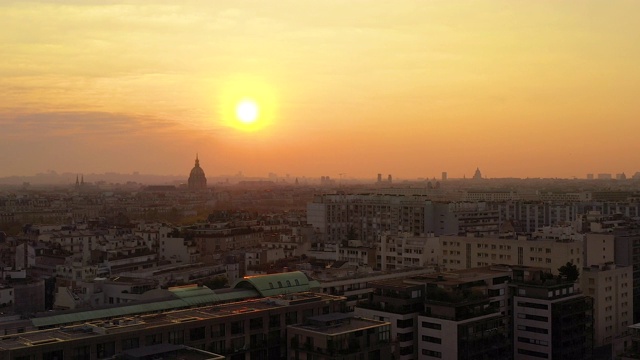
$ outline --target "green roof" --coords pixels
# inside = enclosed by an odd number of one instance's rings
[[[251,289],[240,291],[226,292],[221,294],[217,294],[212,290],[206,287],[190,286],[171,288],[168,290],[173,293],[176,299],[170,300],[152,302],[143,304],[127,305],[104,309],[98,309],[34,318],[31,319],[33,325],[38,328],[80,323],[102,319],[157,312],[191,307],[192,306],[205,305],[223,302],[236,301],[259,296],[259,293]]]
[[[152,302],[143,304],[127,305],[104,309],[89,310],[43,317],[31,318],[32,324],[38,328],[75,324],[107,318],[111,318],[185,308],[196,306],[241,300],[260,296],[264,297],[308,291],[319,286],[318,281],[310,281],[305,274],[299,271],[290,272],[246,277],[238,281],[233,288],[237,291],[217,293],[205,286],[193,286],[176,287],[168,289],[176,299]]]
[[[234,288],[254,289],[259,292],[261,296],[265,297],[300,292],[309,291],[314,287],[316,287],[316,282],[310,282],[306,275],[298,270],[293,272],[289,272],[263,275],[259,275],[246,277],[240,280],[235,284]]]

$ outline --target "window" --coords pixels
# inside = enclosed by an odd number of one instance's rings
[[[90,346],[88,345],[84,345],[86,346],[82,346],[74,348],[72,352],[72,360],[81,360],[90,359]]]
[[[422,341],[439,344],[441,344],[442,341],[441,338],[434,337],[425,335],[422,336]]]
[[[122,342],[122,351],[136,348],[139,348],[139,338],[135,338],[123,339]]]
[[[413,319],[409,319],[403,320],[398,319],[397,322],[397,328],[405,328],[412,327],[413,325]]]
[[[270,329],[275,328],[279,328],[280,326],[280,315],[270,315],[269,320],[269,327]]]
[[[442,358],[442,353],[437,351],[433,351],[428,349],[422,349],[422,355],[429,356],[437,358]]]
[[[400,356],[403,356],[413,354],[413,347],[411,344],[410,346],[402,347],[401,346],[399,352]]]
[[[149,335],[146,336],[145,341],[145,345],[148,346],[162,343],[162,334],[160,333],[157,334]]]
[[[189,330],[189,340],[192,341],[205,339],[205,328],[204,326],[202,327],[194,328]]]
[[[441,324],[424,321],[422,323],[422,327],[424,328],[428,328],[432,329],[441,330],[442,327]]]
[[[242,321],[236,321],[231,323],[231,334],[234,335],[240,334],[244,333],[244,322]]]
[[[298,322],[298,315],[297,311],[293,311],[291,312],[287,312],[285,316],[285,319],[286,325],[297,324]]]
[[[410,332],[406,333],[402,333],[398,334],[398,341],[402,342],[409,341],[413,340],[413,332]]]
[[[547,358],[550,356],[546,353],[545,353],[534,351],[523,349],[518,349],[518,354],[526,355],[534,357],[543,358]]]
[[[250,330],[256,330],[260,329],[260,331],[263,327],[263,318],[259,317],[261,318],[256,318],[250,319]]]
[[[548,334],[548,329],[536,327],[520,325],[518,325],[517,328],[518,330],[530,332],[534,333],[547,334]]]
[[[184,331],[182,330],[177,330],[173,331],[170,331],[168,335],[168,339],[169,343],[177,345],[185,343],[184,342]]]
[[[56,350],[54,351],[44,352],[42,355],[42,359],[45,360],[56,360],[63,359],[64,357],[63,350]]]
[[[517,306],[525,307],[529,308],[540,309],[548,310],[548,305],[544,304],[533,303],[529,302],[517,302]]]
[[[112,356],[115,355],[115,342],[105,342],[107,343],[103,343],[97,344],[97,358],[100,359],[107,358]]]

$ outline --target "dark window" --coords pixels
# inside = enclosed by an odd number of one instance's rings
[[[122,351],[136,348],[139,348],[139,338],[130,338],[128,339],[123,339],[122,342]]]
[[[280,326],[280,315],[270,315],[269,320],[269,328],[279,328]]]
[[[400,356],[408,355],[413,354],[413,347],[411,344],[410,346],[402,347],[400,347],[399,354],[400,352]]]
[[[422,337],[422,341],[434,343],[439,344],[441,344],[441,338],[434,337],[430,336],[423,335]]]
[[[413,340],[413,332],[408,332],[410,333],[404,333],[398,334],[398,340],[401,342]]]
[[[544,316],[535,315],[529,314],[524,314],[520,313],[519,315],[518,313],[518,318],[526,319],[531,320],[544,322],[548,322],[548,317]]]
[[[145,345],[148,346],[162,343],[162,334],[160,333],[157,334],[149,335],[146,336],[145,341]]]
[[[549,355],[545,353],[534,351],[523,349],[518,349],[518,354],[528,355],[529,356],[541,358],[545,358],[545,359],[549,357]]]
[[[544,334],[548,334],[548,329],[536,327],[519,325],[517,327],[518,331],[519,330],[536,333]]]
[[[100,359],[110,357],[114,355],[115,355],[115,342],[109,342],[105,343],[97,344],[97,358]]]
[[[517,302],[517,305],[523,307],[538,309],[543,309],[548,310],[548,305],[544,304],[535,303],[527,302],[519,302],[521,301]]]
[[[218,325],[212,325],[211,328],[211,337],[215,338],[216,337],[221,337],[225,336],[225,324],[220,324]]]
[[[175,331],[170,331],[168,335],[168,341],[170,344],[174,344],[178,345],[180,344],[184,344],[184,331],[182,330],[177,330]]]
[[[422,355],[434,357],[438,358],[442,358],[442,353],[437,351],[433,351],[428,349],[422,349]]]
[[[399,320],[401,319],[397,320],[397,328],[405,328],[412,327],[413,325],[413,319]]]
[[[297,311],[293,311],[291,312],[287,312],[285,317],[286,325],[297,324],[298,322],[298,315]]]
[[[192,341],[205,339],[205,327],[197,327],[199,328],[190,329],[189,332],[189,340]]]
[[[90,359],[90,346],[88,345],[84,345],[86,346],[82,346],[74,348],[72,352],[72,360],[86,360]]]
[[[56,351],[44,352],[42,355],[42,359],[45,360],[63,360],[63,350],[54,350]]]
[[[234,335],[240,334],[244,333],[244,322],[242,321],[236,321],[231,323],[231,334]]]
[[[428,328],[432,329],[441,330],[441,324],[428,322],[427,321],[423,321],[422,323],[422,327],[424,328]]]
[[[261,318],[256,318],[250,319],[250,330],[255,330],[262,329],[263,327],[263,318],[259,317]]]

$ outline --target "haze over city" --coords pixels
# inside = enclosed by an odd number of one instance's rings
[[[252,177],[270,172],[314,176],[326,175],[373,178],[377,172],[406,178],[438,176],[444,170],[453,178],[470,177],[477,166],[489,177],[583,177],[588,173],[635,173],[640,162],[637,140],[639,128],[636,94],[640,93],[640,24],[637,20],[640,3],[633,1],[484,1],[317,2],[305,1],[185,1],[178,3],[166,1],[2,1],[0,10],[0,176],[29,175],[50,170],[74,173],[118,172],[169,175],[187,174],[197,153],[209,176],[242,172]]]

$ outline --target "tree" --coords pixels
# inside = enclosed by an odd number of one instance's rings
[[[580,274],[578,269],[576,265],[570,262],[568,262],[564,265],[559,268],[558,267],[559,277],[564,278],[566,278],[568,281],[575,282],[578,280]]]

